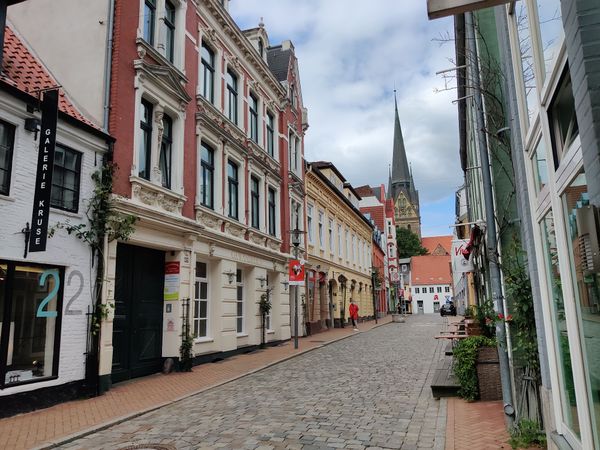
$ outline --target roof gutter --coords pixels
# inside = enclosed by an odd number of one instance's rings
[[[105,90],[104,95],[104,103],[103,110],[104,108],[103,127],[108,134],[109,126],[110,104],[111,78],[112,57],[113,49],[113,35],[115,0],[109,0],[108,26],[107,33],[106,53],[104,77],[104,86]]]

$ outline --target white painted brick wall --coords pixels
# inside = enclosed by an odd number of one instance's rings
[[[46,252],[31,253],[23,259],[24,235],[20,232],[31,219],[39,139],[34,142],[34,134],[23,129],[26,108],[24,104],[0,92],[0,119],[16,125],[15,144],[10,192],[8,197],[0,195],[0,259],[57,265],[65,267],[65,278],[62,282],[64,289],[60,348],[59,377],[55,380],[8,388],[0,391],[0,396],[22,392],[83,379],[85,371],[85,357],[87,334],[87,309],[91,304],[92,286],[95,268],[91,268],[91,252],[88,246],[74,236],[70,236],[63,230],[58,231],[54,237],[48,239]],[[93,191],[92,173],[99,168],[102,158],[102,152],[106,150],[106,144],[100,140],[59,120],[57,142],[82,153],[81,167],[79,212],[74,214],[52,209],[50,216],[50,225],[68,220],[73,224],[84,222],[87,202]],[[72,312],[79,310],[82,314],[72,315],[66,314],[67,304],[75,297],[69,308]],[[74,271],[79,271],[82,276],[78,276]],[[76,297],[81,285],[81,293]]]

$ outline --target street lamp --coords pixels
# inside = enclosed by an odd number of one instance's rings
[[[377,314],[378,316],[377,307],[376,286],[376,279],[378,272],[377,267],[373,266],[372,265],[371,272],[372,290],[373,304],[375,320],[376,325],[378,323],[378,319]]]
[[[294,348],[298,350],[298,286],[294,284]],[[299,220],[297,212],[296,217],[296,224],[295,228],[291,232],[291,242],[293,246],[293,250],[294,258],[297,259],[298,257],[298,248],[301,242],[301,236],[302,232],[297,225]]]

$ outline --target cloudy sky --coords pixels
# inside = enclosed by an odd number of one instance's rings
[[[427,21],[426,0],[377,0],[368,2],[353,0],[231,0],[230,12],[242,29],[256,27],[262,16],[272,46],[288,38],[293,42],[299,61],[303,101],[309,112],[309,128],[306,135],[305,155],[308,160],[327,160],[333,162],[353,186],[387,184],[392,155],[394,112],[393,89],[397,89],[398,107],[408,159],[412,164],[415,183],[420,194],[423,235],[450,234],[449,224],[454,223],[454,192],[462,182],[459,162],[456,106],[450,102],[455,98],[455,91],[444,91],[446,81],[434,72],[452,67],[453,42],[441,44],[435,39],[452,31],[451,19]]]

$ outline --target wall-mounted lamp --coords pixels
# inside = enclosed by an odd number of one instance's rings
[[[281,282],[281,284],[282,284],[284,288],[284,292],[287,292],[288,290],[289,285],[289,281],[286,280],[286,281]]]
[[[260,282],[260,287],[263,288],[264,288],[265,284],[267,280],[267,278],[263,277],[257,277],[256,280]]]
[[[233,271],[229,271],[227,272],[223,272],[223,274],[228,276],[228,280],[229,284],[232,284],[234,279],[235,279],[236,274],[237,273]]]
[[[25,121],[24,125],[24,129],[30,132],[34,132],[35,134],[35,140],[37,140],[37,133],[40,131],[41,127],[41,120],[35,117],[31,118],[26,118]]]

